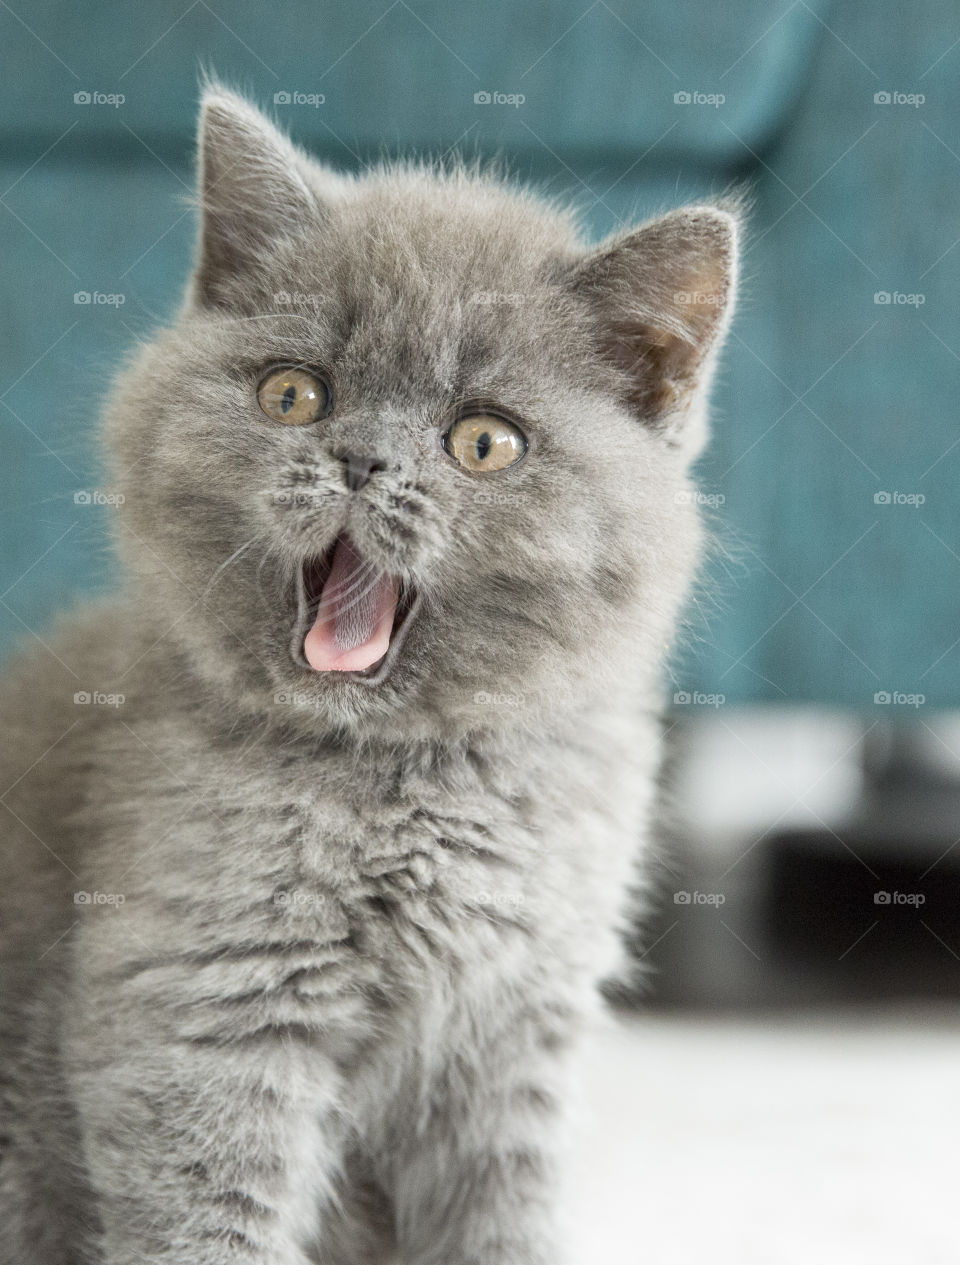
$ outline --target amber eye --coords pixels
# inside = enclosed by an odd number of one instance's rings
[[[285,367],[271,371],[261,383],[258,389],[258,403],[266,416],[279,423],[296,426],[303,426],[318,420],[329,412],[332,400],[331,390],[322,379],[306,370],[290,367]]]
[[[520,429],[511,422],[494,414],[480,413],[459,418],[443,436],[444,448],[461,466],[470,471],[483,473],[503,470],[519,461],[527,451],[527,441]]]

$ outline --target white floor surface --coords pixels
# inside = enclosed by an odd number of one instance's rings
[[[573,1180],[567,1206],[577,1265],[960,1265],[960,1015],[902,1011],[884,1016],[852,1013],[792,1020],[743,1020],[647,1017],[625,1023],[612,1019],[589,1050],[585,1099],[575,1134]]]

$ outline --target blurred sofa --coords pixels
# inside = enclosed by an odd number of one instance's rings
[[[103,498],[93,435],[100,400],[123,352],[176,309],[195,239],[189,196],[199,74],[211,70],[247,93],[325,160],[348,170],[385,154],[501,154],[518,176],[577,199],[593,236],[688,199],[746,187],[752,203],[742,301],[716,393],[714,441],[700,469],[705,511],[714,528],[715,548],[672,671],[678,708],[746,700],[830,700],[872,715],[891,715],[899,695],[921,694],[927,707],[960,703],[960,546],[951,490],[960,474],[956,379],[960,350],[960,109],[954,84],[960,63],[960,12],[945,0],[921,0],[914,6],[732,0],[723,5],[567,0],[455,5],[435,0],[350,5],[167,0],[137,10],[113,0],[92,7],[52,0],[30,13],[1,9],[5,72],[0,81],[0,244],[3,543],[0,553],[0,633],[3,649],[35,636],[80,593],[110,587],[114,567],[106,543],[111,506]]]

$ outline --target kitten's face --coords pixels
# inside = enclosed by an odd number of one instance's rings
[[[662,234],[588,254],[565,217],[479,178],[395,172],[348,184],[310,166],[246,106],[221,94],[207,105],[203,145],[207,212],[194,295],[176,326],[146,351],[124,381],[110,418],[116,469],[128,469],[124,527],[147,607],[190,651],[201,671],[240,705],[302,728],[343,728],[399,737],[528,722],[542,706],[561,706],[611,679],[644,680],[660,655],[695,555],[698,529],[682,492],[709,363],[730,299],[733,221],[711,210],[705,246],[687,216],[673,269]],[[680,339],[650,324],[679,278],[698,294],[713,286],[714,304],[676,297],[703,319]]]

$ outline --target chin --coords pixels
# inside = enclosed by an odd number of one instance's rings
[[[364,670],[320,671],[312,667],[304,655],[302,636],[294,636],[289,645],[275,644],[268,661],[269,679],[254,702],[258,710],[266,708],[274,725],[313,737],[346,734],[397,741],[417,734],[424,666],[416,657],[412,625],[405,624],[404,638],[391,641],[385,654]],[[425,721],[423,731],[429,732]]]

